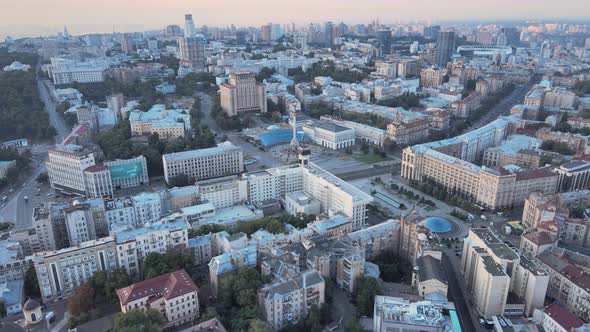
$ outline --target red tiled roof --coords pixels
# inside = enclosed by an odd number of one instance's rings
[[[524,237],[534,243],[538,245],[543,245],[550,244],[556,242],[556,238],[553,236],[545,232],[530,232],[532,233],[528,233],[524,234]]]
[[[544,312],[554,320],[561,326],[566,330],[571,330],[572,328],[576,328],[582,326],[583,322],[565,308],[560,305],[556,303],[554,303],[545,308]]]
[[[92,165],[94,166],[90,166],[83,170],[86,172],[90,172],[92,173],[96,172],[100,172],[103,171],[108,170],[108,167],[106,166]]]
[[[181,270],[171,273],[158,276],[117,290],[116,292],[119,298],[121,305],[125,305],[130,302],[143,298],[159,297],[163,297],[168,300],[194,291],[198,291],[198,288],[185,270]]]
[[[526,180],[540,178],[555,176],[557,176],[556,174],[552,172],[548,169],[530,169],[528,170],[523,170],[519,172],[515,173],[517,174],[516,181]]]

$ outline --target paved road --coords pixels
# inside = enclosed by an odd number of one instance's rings
[[[493,108],[467,129],[466,132],[472,131],[489,123],[496,119],[499,116],[504,115],[508,115],[512,107],[517,104],[522,103],[526,94],[532,87],[537,81],[532,79],[530,82],[524,85],[517,86],[511,94],[502,100]]]
[[[45,104],[45,108],[49,115],[51,124],[56,130],[56,142],[60,143],[67,137],[69,133],[62,117],[56,111],[56,106],[52,99],[50,91],[51,83],[45,80],[38,78],[37,82],[38,86],[39,94],[42,100]]]
[[[473,317],[470,312],[468,304],[463,294],[463,292],[452,266],[449,257],[445,254],[443,254],[442,263],[444,269],[447,276],[449,288],[447,298],[454,303],[463,331],[486,331],[480,326],[474,323],[474,318],[476,321],[477,316]]]
[[[197,92],[196,95],[201,101],[201,110],[203,117],[201,120],[203,124],[216,133],[218,137],[225,135],[227,135],[229,141],[236,145],[240,146],[243,150],[245,156],[255,157],[259,162],[248,167],[248,170],[253,170],[256,168],[261,168],[265,166],[264,168],[279,167],[286,164],[278,159],[272,157],[269,152],[260,150],[252,144],[244,140],[242,136],[234,131],[226,131],[219,129],[211,113],[213,104],[211,96],[209,94],[202,92]]]

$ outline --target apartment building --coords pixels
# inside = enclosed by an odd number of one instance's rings
[[[186,271],[180,270],[174,272],[162,275],[133,284],[116,290],[122,314],[134,310],[145,311],[149,309],[153,309],[159,312],[165,320],[163,327],[177,326],[187,323],[191,323],[199,317],[199,301],[198,297],[199,289]]]
[[[48,154],[47,169],[50,182],[52,189],[82,196],[86,194],[86,188],[85,183],[84,170],[95,165],[94,153],[85,150],[79,146],[70,144],[66,146],[59,145],[54,149],[49,149]]]
[[[191,117],[188,110],[182,109],[166,109],[166,105],[160,104],[155,104],[147,112],[137,111],[133,111],[129,113],[128,118],[130,123],[132,136],[148,136],[156,133],[160,139],[171,139],[184,137],[187,132],[191,130]]]
[[[324,295],[325,289],[325,281],[317,270],[305,270],[294,276],[289,276],[278,279],[262,287],[258,292],[258,300],[266,320],[276,332],[290,324],[295,324],[306,319],[306,318],[313,305],[320,307],[325,301]]]
[[[420,224],[425,218],[419,214],[414,209],[413,211],[401,217],[399,224],[399,239],[397,251],[397,254],[405,259],[405,260],[414,264],[417,257],[418,234],[427,230],[422,226]]]
[[[368,260],[373,259],[383,252],[395,252],[399,243],[400,231],[400,222],[397,220],[390,220],[353,232],[349,233],[348,237],[351,241],[353,245],[358,246],[365,252],[365,256]]]
[[[267,109],[266,94],[266,89],[265,85],[256,81],[256,76],[254,72],[236,72],[231,74],[228,82],[221,85],[220,90],[221,106],[224,112],[229,116],[235,116],[242,112],[253,111],[262,113],[266,113]]]
[[[241,267],[245,266],[254,267],[257,265],[257,251],[256,246],[247,246],[247,247],[224,253],[212,258],[208,264],[209,268],[209,279],[214,293],[215,295],[220,284],[227,275],[236,271]]]
[[[447,69],[441,69],[434,67],[428,67],[430,68],[425,68],[421,70],[420,75],[420,83],[423,88],[434,88],[438,87],[443,84],[444,77],[447,73]]]
[[[588,256],[561,248],[555,248],[541,253],[537,258],[538,263],[548,272],[550,280],[547,292],[547,296],[556,300],[563,304],[568,310],[581,319],[587,321],[590,319],[590,274],[588,270],[590,263]]]
[[[162,193],[164,206],[163,209],[164,210],[172,212],[179,212],[182,208],[191,206],[196,205],[199,201],[199,187],[192,185],[191,186],[177,187],[166,190]]]
[[[112,237],[105,237],[97,240],[82,242],[77,245],[55,251],[46,251],[33,254],[33,262],[37,276],[42,299],[44,303],[52,302],[69,296],[95,273],[99,271],[110,272],[117,268],[117,255],[115,242]]]
[[[337,214],[330,218],[317,220],[312,222],[307,225],[307,228],[311,230],[316,234],[328,236],[326,237],[330,238],[338,238],[345,235],[349,234],[352,230],[352,225],[349,218],[341,214]]]
[[[149,192],[144,192],[137,195],[130,197],[135,211],[136,221],[137,225],[144,225],[150,223],[158,222],[163,215],[162,199],[159,193]]]
[[[560,304],[556,302],[548,306],[542,310],[536,308],[533,319],[540,324],[545,331],[556,332],[564,332],[579,331],[579,329],[584,329],[584,322],[581,320]]]
[[[97,239],[94,219],[89,204],[77,203],[64,209],[65,217],[65,223],[70,246],[75,246],[81,243]]]
[[[387,125],[387,130],[388,138],[397,144],[402,146],[421,142],[426,140],[429,134],[430,122],[428,118],[422,118],[409,121],[403,119],[400,116],[391,123]]]
[[[141,273],[143,261],[148,254],[153,252],[162,254],[172,249],[183,249],[187,247],[188,243],[188,230],[191,227],[180,216],[172,215],[161,220],[161,221],[145,225],[141,228],[124,230],[120,231],[115,234],[115,238],[118,255],[118,263],[121,268],[124,268],[131,274]]]
[[[230,176],[213,179],[198,181],[196,184],[201,201],[205,201],[214,205],[216,209],[226,208],[245,203],[248,199],[248,193],[246,181],[239,180],[237,176]]]
[[[33,218],[32,227],[28,229],[25,229],[26,233],[24,233],[25,238],[19,239],[25,256],[31,255],[36,252],[55,250],[57,249],[54,230],[52,221],[50,217],[49,210],[46,205],[38,205],[33,210]],[[9,239],[16,240],[18,239],[11,235]]]
[[[414,268],[412,279],[412,286],[423,299],[430,294],[438,294],[447,297],[448,287],[448,282],[447,277],[442,267],[440,260],[430,255],[420,256],[416,261],[416,265]]]
[[[544,269],[525,256],[520,256],[503,242],[489,228],[478,228],[470,230],[464,244],[461,262],[461,269],[465,278],[468,289],[471,293],[477,310],[485,317],[521,315],[529,316],[533,314],[534,309],[543,307],[545,295],[549,281],[549,275]],[[516,301],[509,300],[509,293],[513,294]]]
[[[125,197],[117,198],[106,200],[104,202],[105,220],[108,225],[110,233],[119,229],[134,228],[139,226],[137,222],[135,211],[131,198]]]
[[[165,181],[169,183],[171,178],[181,174],[185,174],[196,180],[200,180],[242,173],[244,170],[242,149],[227,141],[216,146],[218,147],[167,154],[162,155]]]

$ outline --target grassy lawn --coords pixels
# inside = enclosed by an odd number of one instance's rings
[[[366,155],[356,155],[352,156],[356,161],[368,163],[375,163],[380,162],[391,159],[387,157],[382,157],[381,155],[377,154],[368,154]]]

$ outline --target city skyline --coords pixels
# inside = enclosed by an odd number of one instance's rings
[[[205,0],[198,3],[181,0],[172,0],[165,4],[154,0],[143,1],[141,8],[122,4],[113,0],[72,3],[66,0],[59,0],[46,4],[25,0],[9,4],[12,10],[0,12],[0,39],[9,36],[15,38],[30,37],[55,33],[67,25],[71,33],[76,34],[140,31],[160,29],[169,24],[182,25],[183,13],[193,13],[196,26],[227,26],[232,23],[241,26],[258,26],[267,22],[306,24],[310,22],[341,21],[348,23],[365,23],[377,18],[385,24],[401,21],[421,20],[435,22],[454,21],[485,21],[539,19],[587,19],[586,7],[583,0],[566,0],[567,4],[547,0],[537,1],[522,1],[515,3],[508,0],[499,0],[492,4],[478,0],[474,1],[456,0],[437,2],[430,0],[411,1],[407,0],[369,0],[361,9],[357,3],[350,0],[340,1],[337,6],[328,11],[317,6],[310,0],[304,0],[294,3],[279,2],[266,0],[255,0],[245,3],[228,0],[217,1]],[[509,5],[510,11],[505,10]]]

